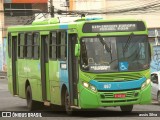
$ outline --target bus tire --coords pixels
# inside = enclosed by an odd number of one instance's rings
[[[41,106],[40,103],[40,102],[32,100],[32,91],[30,86],[27,86],[26,91],[26,95],[27,107],[29,111],[35,110],[39,108]]]
[[[65,109],[67,114],[69,115],[73,115],[73,110],[70,106],[70,97],[68,91],[66,89],[65,95],[64,99],[65,97],[64,101],[65,99]]]
[[[133,105],[127,105],[125,106],[120,106],[122,112],[124,112],[131,113],[133,108]]]

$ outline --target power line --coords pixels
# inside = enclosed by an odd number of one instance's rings
[[[33,11],[33,13],[38,13],[37,17],[40,13],[47,14],[45,15],[50,14],[51,14],[52,17],[54,17],[54,14],[67,15],[75,15],[75,17],[78,13],[79,15],[84,14],[92,15],[97,14],[129,14],[129,13],[131,14],[140,13],[140,14],[152,12],[158,12],[160,7],[160,2],[156,0],[157,1],[153,1],[149,3],[144,4],[137,6],[131,7],[133,8],[118,9],[107,11],[102,10],[97,12],[97,9],[96,11],[94,10],[75,10],[71,11],[63,10],[58,9],[52,6],[52,0],[50,0],[50,11],[42,11],[38,9],[32,9],[28,10],[24,9],[23,10],[19,9],[20,10],[16,9],[12,9],[8,10],[8,9],[4,11],[0,11],[1,12],[10,13],[8,12],[19,13],[24,13],[25,10],[25,14],[27,12]],[[32,18],[24,24],[28,24],[32,22],[36,17],[36,16],[33,18]]]
[[[12,11],[12,12],[19,13],[29,12],[32,11],[33,13],[50,13],[52,17],[53,16],[54,18],[54,13],[61,14],[72,14],[70,15],[77,14],[85,13],[88,14],[115,14],[128,12],[135,11],[135,12],[138,11],[146,11],[152,9],[159,8],[160,6],[159,7],[160,2],[157,3],[157,1],[151,2],[149,5],[149,3],[144,5],[138,6],[140,7],[135,7],[124,9],[119,9],[107,11],[102,11],[102,10],[98,12],[94,10],[80,10],[82,11],[78,10],[69,11],[61,10],[53,7],[55,6],[52,6],[52,0],[49,1],[51,1],[50,6],[50,10],[49,12],[47,11],[42,11],[38,9],[29,9],[31,10],[23,9],[24,10],[18,9],[14,9],[8,10],[8,9],[5,11],[0,11],[1,12],[3,12],[8,13]],[[57,11],[54,11],[55,10]]]
[[[35,17],[30,20],[27,21],[24,25],[25,25],[29,24],[34,21],[36,17],[38,17],[40,13],[38,13]]]
[[[100,12],[94,11],[89,10],[91,11],[84,11],[86,10],[82,11],[68,11],[71,12],[76,13],[80,13],[84,12],[82,13],[93,14],[119,14],[124,13],[131,12],[135,11],[134,12],[144,11],[151,10],[155,8],[160,8],[160,2],[157,3],[157,1],[153,1],[155,2],[152,2],[152,4],[142,5],[144,6],[130,8],[124,9],[120,9],[109,11],[98,11]]]
[[[115,10],[120,10],[118,9],[123,7],[123,9],[131,8],[143,7],[144,6],[151,5],[151,4],[159,2],[159,0],[152,0],[151,2],[147,1],[146,0],[144,4],[144,0],[143,1],[139,1],[139,0],[137,2],[134,0],[134,1],[127,4],[122,4],[121,6],[121,4],[117,6],[111,7],[113,8],[107,9],[112,11]],[[119,8],[117,9],[114,8]],[[132,4],[132,7],[131,6]]]
[[[53,2],[54,1],[50,0],[50,13],[51,17],[54,17],[54,9]]]
[[[13,9],[9,10],[10,9],[6,10],[0,10],[1,13],[12,13],[10,12],[15,13],[24,13],[26,12],[31,13],[29,12],[36,13],[51,13],[47,11],[43,11],[36,9],[15,9],[11,10]]]

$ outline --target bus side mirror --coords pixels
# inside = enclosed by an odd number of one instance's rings
[[[75,47],[75,56],[78,57],[80,56],[80,44],[76,44]]]

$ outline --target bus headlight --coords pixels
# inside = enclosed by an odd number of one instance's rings
[[[87,82],[83,82],[83,86],[87,88],[89,87],[89,84]]]
[[[150,85],[151,80],[149,79],[148,79],[142,84],[141,89],[144,89],[149,83]]]
[[[98,91],[97,90],[96,87],[86,82],[84,82],[82,83],[84,87],[89,89],[94,92]]]

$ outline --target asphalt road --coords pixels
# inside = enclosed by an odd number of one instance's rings
[[[105,120],[107,119],[112,120],[112,119],[114,120],[119,119],[117,120],[134,119],[132,120],[151,119],[160,119],[160,117],[155,117],[155,116],[157,113],[158,112],[160,116],[160,105],[156,104],[158,103],[154,101],[152,104],[148,105],[135,105],[133,109],[133,112],[129,114],[121,114],[121,111],[119,107],[115,107],[101,108],[91,111],[84,111],[76,113],[74,116],[69,116],[64,112],[63,111],[59,112],[52,111],[48,108],[44,108],[44,111],[42,116],[44,115],[49,117],[35,118],[33,119],[42,120],[48,120],[52,119],[59,120],[77,120],[81,119],[90,120]],[[28,111],[26,105],[26,101],[27,100],[16,97],[15,97],[10,94],[8,90],[7,80],[5,79],[0,79],[0,111],[12,111],[23,112]],[[9,119],[14,119],[16,120],[21,118],[10,118]],[[4,118],[0,118],[1,119],[8,119],[8,118]],[[143,115],[143,117],[140,117],[140,115]],[[26,119],[28,118],[24,118],[22,119]]]

